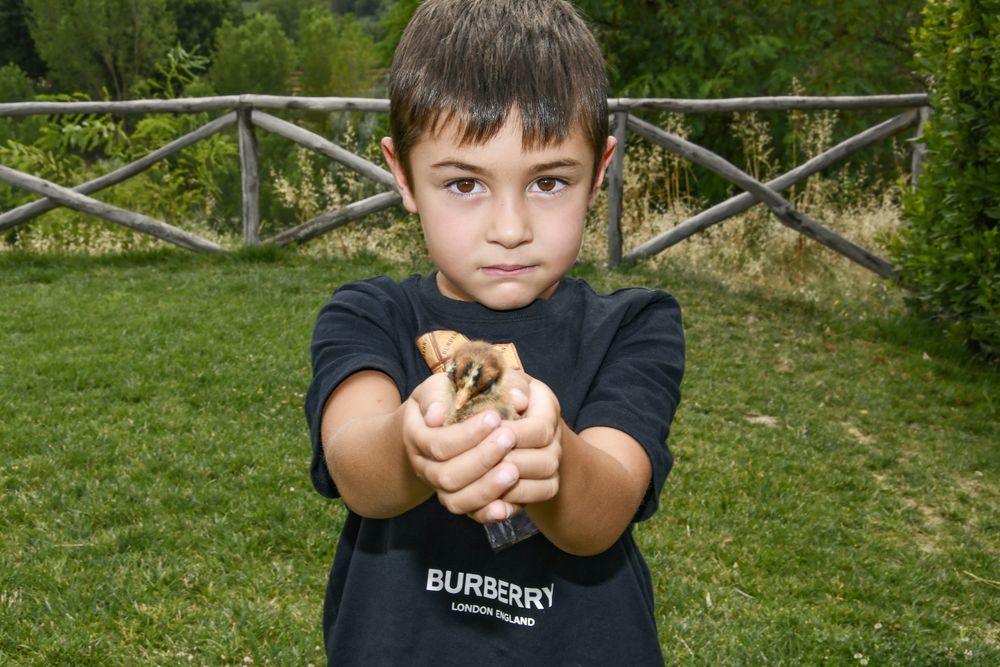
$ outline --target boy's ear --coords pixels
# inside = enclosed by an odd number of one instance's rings
[[[409,185],[405,170],[400,159],[396,153],[394,144],[391,137],[384,137],[381,141],[381,149],[384,157],[396,181],[398,190],[402,198],[404,207],[411,213],[417,213],[416,203]]]
[[[595,176],[594,182],[588,207],[593,205],[599,190],[602,184],[607,170],[614,155],[617,145],[617,139],[613,136],[608,136],[605,148],[598,166],[598,170]]]

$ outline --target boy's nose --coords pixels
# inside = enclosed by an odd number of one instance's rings
[[[516,197],[508,197],[501,200],[492,212],[492,219],[487,234],[487,241],[498,243],[508,248],[513,248],[532,240],[532,228],[530,216],[527,206]]]

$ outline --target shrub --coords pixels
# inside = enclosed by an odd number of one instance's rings
[[[949,331],[989,357],[1000,358],[1000,110],[1000,0],[932,0],[926,5],[922,26],[914,32],[917,65],[927,82],[934,112],[925,130],[927,163],[916,191],[905,199],[904,224],[894,250],[911,303],[917,311],[944,324]]]
[[[31,101],[34,97],[35,92],[29,76],[14,62],[0,67],[0,103],[9,102]],[[16,136],[14,120],[10,118],[0,118],[0,145],[5,144],[7,140]]]

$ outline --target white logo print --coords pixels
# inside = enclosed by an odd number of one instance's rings
[[[426,590],[470,597],[528,610],[543,610],[553,606],[554,584],[541,587],[527,587],[486,575],[429,568],[427,572]],[[517,616],[489,605],[452,601],[451,606],[452,611],[491,616],[510,623],[528,626],[535,626],[535,619],[528,616]]]

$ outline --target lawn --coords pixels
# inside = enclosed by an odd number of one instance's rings
[[[344,509],[312,492],[308,477],[309,445],[301,404],[309,379],[308,342],[315,314],[338,283],[376,273],[409,274],[373,258],[319,259],[266,251],[211,258],[162,251],[106,258],[0,255],[0,665],[322,665],[320,618],[322,596]],[[689,348],[683,400],[670,442],[677,459],[657,516],[635,528],[654,576],[661,641],[669,664],[689,665],[1000,665],[1000,376],[931,330],[902,318],[893,297],[849,299],[832,290],[818,299],[726,285],[707,273],[668,264],[603,273],[588,267],[578,270],[603,290],[634,284],[671,290],[684,306]]]

